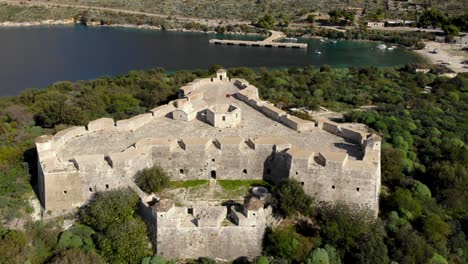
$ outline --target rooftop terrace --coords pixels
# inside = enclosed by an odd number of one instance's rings
[[[317,128],[304,132],[298,132],[268,117],[242,101],[226,95],[231,95],[240,91],[232,82],[212,82],[198,85],[197,93],[203,93],[203,99],[209,106],[234,104],[242,110],[242,122],[235,127],[222,129],[213,127],[199,116],[194,120],[187,122],[166,117],[154,118],[148,123],[134,131],[124,130],[109,130],[99,131],[72,138],[57,152],[58,158],[63,161],[69,160],[76,156],[84,155],[113,153],[123,151],[140,140],[146,138],[216,138],[233,136],[246,138],[266,137],[276,137],[283,138],[294,146],[305,148],[315,152],[334,151],[347,153],[350,159],[360,159],[362,155],[362,149],[360,145],[346,141],[345,139]]]

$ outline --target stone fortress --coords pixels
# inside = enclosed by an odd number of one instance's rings
[[[229,79],[225,70],[219,70],[215,77],[196,80],[180,88],[178,99],[156,108],[147,113],[116,122],[109,118],[102,118],[91,122],[85,127],[72,127],[53,135],[41,136],[36,141],[39,160],[39,173],[38,190],[41,202],[48,215],[59,215],[71,212],[88,201],[95,192],[125,187],[130,187],[138,193],[145,207],[144,215],[150,226],[157,253],[169,258],[195,258],[203,256],[232,260],[240,256],[254,257],[260,254],[263,234],[266,226],[271,222],[271,208],[260,197],[247,199],[243,205],[232,206],[197,204],[177,206],[170,200],[153,201],[154,196],[143,193],[133,182],[134,174],[144,168],[159,165],[170,175],[172,180],[266,180],[276,184],[285,178],[293,178],[302,184],[305,192],[320,201],[342,201],[369,208],[377,215],[380,189],[380,137],[324,119],[315,122],[303,120],[286,112],[259,98],[258,89],[243,79]]]

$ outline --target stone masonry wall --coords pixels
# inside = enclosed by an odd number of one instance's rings
[[[163,228],[158,228],[158,254],[171,259],[197,258],[203,256],[215,258],[219,258],[231,261],[241,256],[245,256],[251,258],[261,255],[261,246],[265,227],[247,227],[232,226],[228,227],[185,227]]]

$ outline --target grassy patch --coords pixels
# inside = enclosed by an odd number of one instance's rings
[[[200,186],[208,183],[208,180],[189,180],[187,181],[171,181],[169,185],[169,188],[191,188],[200,187]]]
[[[262,180],[218,180],[217,183],[218,184],[225,190],[230,191],[247,188],[247,189],[251,187],[258,186],[262,186],[267,187],[271,186],[270,184]]]

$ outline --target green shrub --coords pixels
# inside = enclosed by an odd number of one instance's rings
[[[138,197],[134,192],[129,189],[119,189],[106,192],[97,193],[89,203],[80,210],[80,217],[82,222],[97,231],[104,231],[114,224],[122,223],[133,218],[133,215],[139,201]]]
[[[298,262],[303,262],[306,258],[313,246],[312,242],[307,238],[295,232],[294,228],[289,227],[287,228],[278,228],[269,232],[267,232],[265,240],[264,251],[269,255],[289,260],[293,260]]]
[[[141,264],[166,264],[167,262],[165,258],[164,260],[164,257],[156,255],[152,257],[147,257],[142,260]]]
[[[263,256],[259,256],[261,257],[257,257],[253,262],[253,264],[268,264],[270,263],[267,257]]]
[[[63,251],[62,251],[53,257],[48,263],[55,264],[72,264],[76,263],[97,264],[104,264],[106,263],[104,259],[100,256],[94,252],[86,251],[78,249],[68,249]]]
[[[143,258],[151,254],[151,250],[148,248],[149,242],[147,235],[147,229],[145,223],[140,219],[135,218],[125,222],[115,224],[104,233],[98,234],[98,244],[101,254],[106,257],[110,263],[140,263]]]
[[[330,263],[328,254],[326,250],[322,248],[317,248],[312,252],[310,256],[307,260],[307,263],[314,264],[328,264]]]
[[[136,183],[142,190],[148,193],[154,192],[158,192],[165,188],[169,186],[170,180],[169,176],[165,172],[160,166],[155,166],[150,168],[144,169],[138,172],[135,177]]]
[[[325,204],[320,207],[318,220],[320,225],[320,234],[324,242],[339,249],[341,255],[344,263],[388,263],[389,261],[387,254],[387,247],[384,242],[385,230],[383,230],[383,225],[379,221],[375,221],[370,211],[363,210],[359,210],[355,207],[351,207],[345,204],[339,203],[335,204]]]
[[[82,247],[83,243],[82,239],[78,236],[74,235],[72,232],[68,231],[64,231],[60,236],[57,246],[58,249],[65,249],[78,248]]]
[[[25,236],[22,231],[12,230],[7,230],[0,233],[0,263],[19,263],[24,261],[27,251],[27,244]]]
[[[277,200],[277,207],[282,215],[287,216],[292,216],[298,213],[300,213],[307,216],[310,212],[313,199],[305,193],[300,183],[293,179],[284,180],[275,188],[274,193]]]

